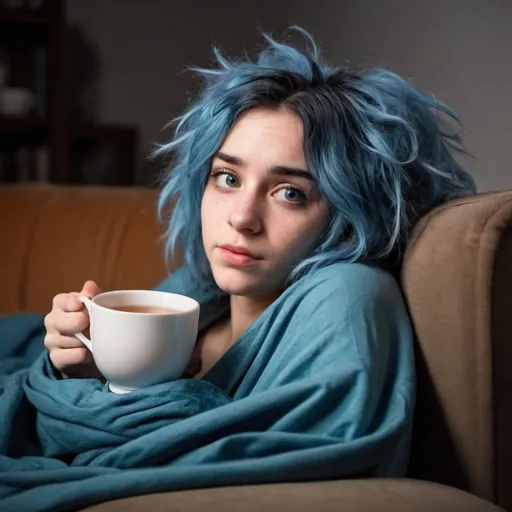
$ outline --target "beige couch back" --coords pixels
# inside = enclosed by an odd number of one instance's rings
[[[512,427],[512,333],[512,191],[478,196],[444,205],[425,217],[415,230],[404,261],[402,283],[417,335],[418,401],[410,473],[414,476],[453,485],[469,491],[512,510],[512,446],[509,435]],[[59,292],[78,290],[87,279],[95,279],[104,290],[120,288],[151,288],[166,275],[161,236],[162,228],[155,220],[156,191],[135,189],[34,186],[15,186],[0,188],[0,290],[0,314],[24,310],[46,312],[51,308],[52,297]],[[180,260],[169,263],[170,270],[178,268]]]

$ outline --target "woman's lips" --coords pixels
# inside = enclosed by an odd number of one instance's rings
[[[224,261],[233,265],[240,266],[246,266],[255,264],[263,260],[252,255],[248,249],[236,246],[231,246],[225,245],[219,247],[222,257]]]

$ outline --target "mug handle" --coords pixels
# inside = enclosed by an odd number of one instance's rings
[[[92,343],[90,339],[86,337],[83,333],[79,332],[81,333],[75,333],[75,337],[81,341],[90,351],[92,354],[93,352]],[[85,306],[88,312],[89,316],[91,315],[91,307],[93,303],[89,298],[84,296],[80,296],[79,299]]]

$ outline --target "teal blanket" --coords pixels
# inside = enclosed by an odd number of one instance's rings
[[[42,316],[22,315],[0,318],[0,484],[0,511],[50,511],[75,510],[103,501],[143,494],[213,486],[374,476],[403,476],[407,465],[414,400],[414,380],[411,325],[396,281],[385,272],[358,264],[335,264],[304,277],[285,291],[201,380],[183,379],[122,395],[111,394],[106,386],[94,379],[59,380],[44,350]],[[229,310],[226,298],[217,293],[201,293],[191,287],[186,271],[180,270],[158,288],[194,296],[202,305],[201,322],[203,326]]]

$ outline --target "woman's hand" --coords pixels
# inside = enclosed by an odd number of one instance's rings
[[[83,303],[79,300],[79,296],[84,296],[92,298],[102,292],[96,283],[88,280],[80,293],[73,292],[60,294],[54,297],[52,310],[45,318],[46,335],[44,343],[49,352],[51,361],[55,368],[62,373],[64,378],[97,378],[105,380],[96,367],[91,353],[73,334],[84,331],[89,328],[89,316]]]

